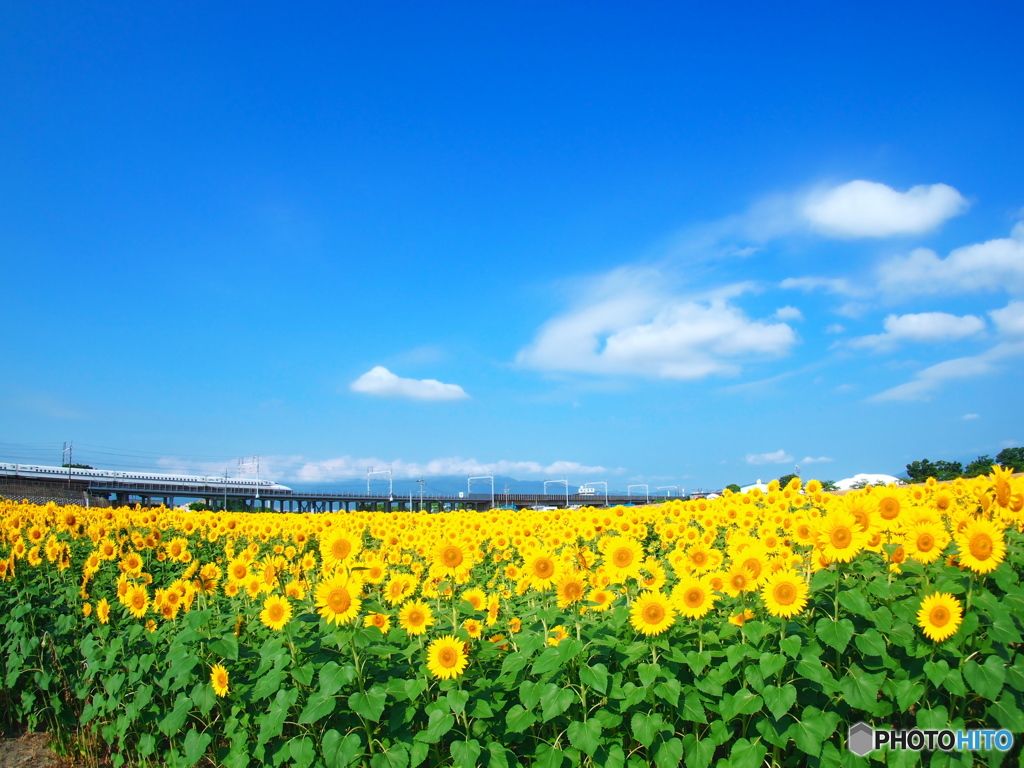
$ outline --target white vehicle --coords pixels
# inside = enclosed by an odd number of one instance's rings
[[[577,493],[579,495],[593,495],[597,492],[595,488],[591,486],[579,486]]]
[[[167,491],[184,486],[193,489],[201,487],[205,489],[213,488],[232,490],[266,490],[282,492],[291,492],[291,488],[269,480],[258,480],[251,478],[226,478],[222,476],[199,476],[155,473],[142,471],[121,471],[74,468],[6,463],[0,463],[0,476],[51,480],[56,482],[68,480],[101,484],[106,481],[130,484],[144,484],[154,486],[168,486]]]

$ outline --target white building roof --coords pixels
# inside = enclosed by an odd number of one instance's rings
[[[839,490],[846,491],[851,490],[856,485],[868,484],[873,485],[886,485],[892,483],[902,484],[904,482],[893,476],[882,474],[872,474],[862,473],[836,482],[836,485]]]

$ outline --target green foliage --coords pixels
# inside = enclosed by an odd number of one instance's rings
[[[798,475],[791,473],[782,476],[778,478],[779,488],[784,488],[792,479],[800,477]]]
[[[969,478],[987,475],[992,471],[992,467],[995,462],[990,455],[983,455],[978,457],[973,461],[968,464],[964,470],[963,476]]]
[[[1024,472],[1024,447],[1015,447],[1002,449],[994,459],[989,455],[979,456],[965,467],[960,462],[942,460],[933,462],[925,458],[906,465],[908,479],[914,483],[923,483],[931,477],[939,481],[950,481],[960,477],[971,478],[990,474],[994,464],[1009,468],[1016,472]]]
[[[724,487],[734,493],[740,493],[742,489],[738,484],[733,483]]]
[[[996,455],[996,463],[1002,466],[1012,469],[1015,473],[1024,472],[1024,447],[1014,447],[1012,448],[1005,448]]]
[[[300,768],[484,766],[689,767],[839,765],[846,725],[862,720],[897,727],[1024,728],[1024,595],[1020,533],[1007,531],[1009,558],[987,577],[972,576],[940,560],[926,566],[910,562],[897,574],[875,553],[816,571],[811,580],[811,604],[799,615],[780,620],[759,607],[758,617],[739,627],[712,613],[707,620],[682,620],[670,634],[648,637],[635,633],[629,623],[631,591],[602,613],[556,608],[531,594],[520,602],[521,633],[502,627],[503,643],[469,639],[458,624],[459,605],[436,612],[435,634],[455,634],[471,643],[470,666],[458,680],[438,680],[427,671],[425,644],[395,628],[386,633],[354,623],[334,627],[307,609],[277,632],[259,622],[257,601],[197,598],[190,611],[171,621],[157,620],[151,632],[116,604],[106,626],[81,613],[80,571],[20,565],[10,581],[0,582],[0,704],[5,727],[46,728],[59,734],[86,727],[117,754],[162,765],[274,766]],[[955,594],[966,606],[961,630],[943,644],[925,639],[915,617],[923,594],[932,590]],[[219,663],[229,672],[229,692],[220,698],[211,685],[210,669]],[[545,643],[544,626],[566,626],[569,637],[553,647]],[[116,567],[89,586],[97,595],[113,589]],[[93,546],[87,538],[71,542],[76,567]],[[152,562],[155,581],[177,572],[170,562]],[[206,560],[223,550],[196,546]]]

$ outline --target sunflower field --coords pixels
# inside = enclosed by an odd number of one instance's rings
[[[44,727],[69,746],[88,744],[99,761],[114,766],[293,766],[297,768],[471,766],[754,768],[764,766],[1017,764],[1024,727],[1023,480],[997,467],[990,476],[944,484],[868,488],[842,496],[823,493],[817,481],[705,500],[603,509],[429,513],[244,514],[134,508],[90,509],[0,501],[0,700],[6,729]],[[877,751],[861,759],[846,749],[847,726],[860,721],[890,728],[1005,729],[1019,736],[1011,751]]]

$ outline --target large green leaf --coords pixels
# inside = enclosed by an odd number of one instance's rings
[[[363,744],[360,736],[354,732],[343,737],[337,730],[331,729],[325,733],[322,742],[322,751],[327,768],[346,768],[358,759],[363,753]]]
[[[654,762],[657,768],[677,768],[683,756],[683,742],[675,736],[661,741],[654,755]]]
[[[482,751],[480,743],[475,738],[468,741],[458,740],[451,742],[450,749],[454,764],[458,768],[475,768],[478,759]]]
[[[838,622],[829,618],[821,618],[815,625],[817,636],[829,646],[841,652],[847,647],[854,634],[854,625],[849,619],[842,618]]]
[[[803,709],[798,720],[791,728],[791,734],[796,745],[800,750],[812,756],[817,756],[821,753],[824,742],[832,735],[839,720],[838,716],[833,712],[824,712],[811,705]]]
[[[430,712],[428,724],[426,728],[416,734],[415,740],[432,744],[437,742],[454,727],[455,719],[453,715],[444,713],[440,710],[435,709]]]
[[[682,741],[684,749],[685,768],[708,768],[711,762],[715,752],[716,744],[709,739],[698,739],[694,733],[690,733],[685,735]]]
[[[938,687],[942,684],[949,672],[949,664],[944,660],[940,659],[939,661],[928,661],[924,663],[923,670],[925,674],[934,687]]]
[[[631,727],[633,736],[642,744],[647,748],[651,747],[657,734],[666,727],[661,713],[653,712],[655,713],[638,713],[634,714],[631,720]]]
[[[546,722],[563,713],[570,707],[576,698],[574,690],[561,687],[553,683],[549,683],[545,687],[541,697],[542,713],[542,720]]]
[[[990,719],[995,721],[1000,727],[1018,735],[1024,733],[1024,714],[1018,706],[1018,702],[1007,688],[997,702],[987,708],[987,712]]]
[[[355,669],[352,665],[340,666],[336,662],[330,661],[320,667],[318,674],[319,686],[319,693],[323,696],[334,696],[345,685],[353,681],[356,673]]]
[[[602,729],[600,721],[593,717],[583,721],[574,721],[568,725],[567,734],[571,744],[587,754],[593,756],[600,745]]]
[[[797,695],[797,691],[794,685],[788,683],[780,687],[772,685],[767,685],[762,692],[763,699],[768,709],[777,720],[782,718],[790,709],[796,701]]]
[[[177,697],[173,708],[161,721],[158,726],[160,730],[165,736],[172,737],[180,731],[192,707],[192,700],[186,693],[179,693]]]
[[[536,723],[537,719],[533,712],[524,708],[517,704],[510,709],[506,716],[506,721],[507,729],[513,733],[518,733],[523,731]]]
[[[596,665],[581,668],[580,673],[581,682],[591,688],[599,694],[604,695],[607,689],[609,677],[609,673],[607,667],[601,663],[594,664]]]
[[[349,705],[352,710],[364,718],[372,722],[378,722],[382,716],[387,696],[386,692],[381,686],[374,686],[365,692],[356,692],[349,697]]]
[[[204,753],[212,740],[212,736],[208,733],[200,733],[193,727],[186,735],[184,742],[184,756],[185,764],[182,768],[189,768],[197,763]]]
[[[685,697],[680,715],[683,720],[703,724],[708,722],[705,710],[703,706],[701,697],[696,691],[692,690]]]
[[[969,660],[963,667],[963,675],[967,683],[975,692],[992,701],[998,699],[1006,678],[1006,669],[1002,660],[997,655],[990,655],[980,664],[974,659]]]
[[[750,715],[761,709],[763,701],[761,697],[746,689],[741,689],[734,694],[723,694],[720,706],[721,718],[727,722],[740,715]]]
[[[729,757],[731,768],[758,768],[762,763],[767,752],[767,748],[758,740],[752,742],[745,738],[741,738],[734,742]]]
[[[334,711],[336,704],[336,698],[331,695],[324,696],[319,690],[310,696],[298,720],[299,725],[309,724],[328,716]]]

